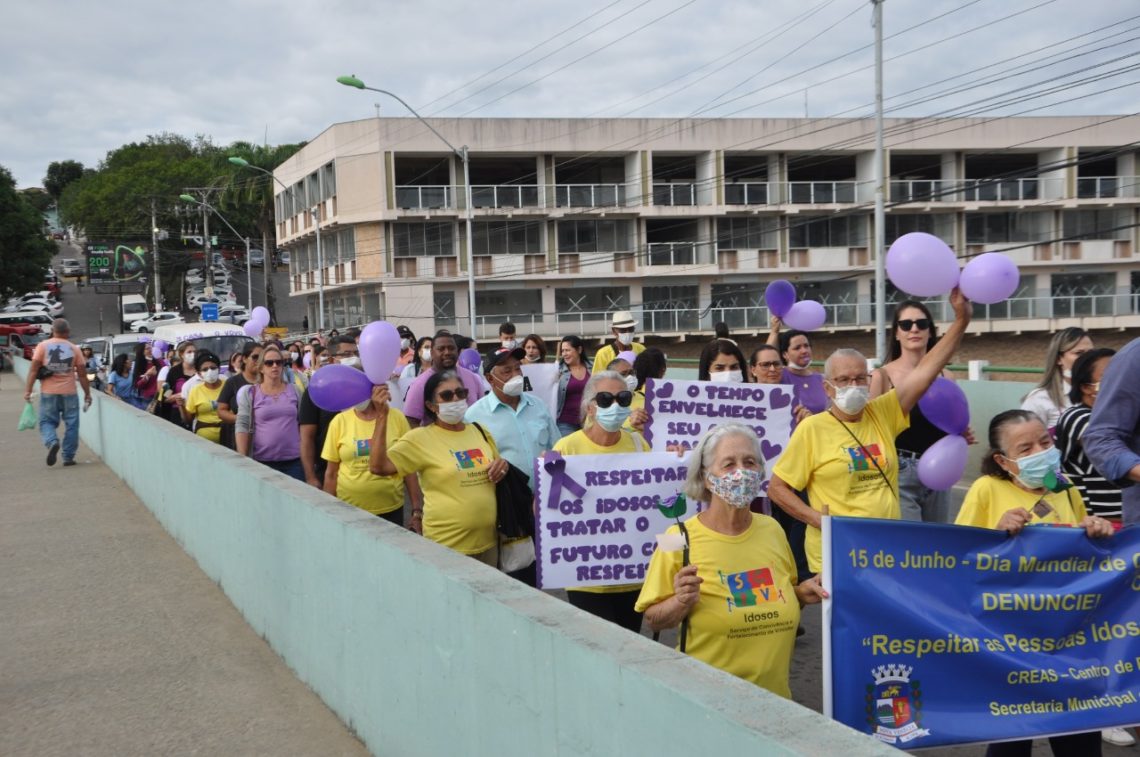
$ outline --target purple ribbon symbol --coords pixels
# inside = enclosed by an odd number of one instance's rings
[[[568,490],[578,498],[584,498],[587,490],[580,484],[565,473],[566,460],[557,452],[552,450],[545,453],[543,464],[545,469],[550,476],[550,491],[547,501],[547,509],[559,509],[559,499],[563,489]]]

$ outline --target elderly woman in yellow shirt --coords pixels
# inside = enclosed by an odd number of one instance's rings
[[[193,429],[196,434],[215,443],[220,443],[222,421],[217,412],[218,399],[221,393],[223,385],[220,376],[220,359],[212,353],[204,350],[196,355],[195,366],[201,381],[193,386],[189,392],[186,402],[180,406],[182,418],[187,423],[193,422]]]

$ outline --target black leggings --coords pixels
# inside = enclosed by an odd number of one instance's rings
[[[403,527],[404,525],[404,513],[403,506],[387,513],[379,514],[375,516],[384,519],[398,526]]]
[[[642,614],[633,609],[641,589],[640,588],[612,593],[597,593],[574,590],[567,590],[569,602],[575,607],[612,622],[636,633],[641,633]]]
[[[1100,757],[1102,751],[1101,732],[1097,731],[1050,737],[1049,742],[1054,757]],[[1015,741],[989,744],[986,753],[986,757],[1030,757],[1032,750],[1032,740]]]

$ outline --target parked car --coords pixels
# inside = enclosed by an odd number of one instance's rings
[[[45,298],[36,297],[32,298],[24,299],[20,305],[13,308],[10,312],[15,312],[21,310],[39,310],[49,314],[52,318],[62,317],[65,311],[63,304],[57,301],[49,300]]]
[[[130,331],[138,333],[144,333],[153,332],[158,326],[172,324],[186,323],[179,312],[158,312],[146,318],[134,321],[130,325]]]
[[[288,267],[291,262],[291,256],[289,250],[281,250],[278,254],[278,265]]]
[[[265,259],[264,258],[264,252],[259,249],[251,249],[249,253],[249,265],[253,268],[260,268],[264,266]]]
[[[221,322],[228,322],[239,325],[243,325],[252,318],[251,313],[246,307],[234,304],[221,304],[219,308],[219,313],[218,320]]]
[[[52,316],[40,310],[30,310],[26,311],[6,312],[0,313],[0,325],[9,326],[35,326],[42,334],[51,335]]]
[[[218,296],[216,293],[214,297],[208,297],[204,293],[189,297],[187,303],[187,308],[196,314],[200,314],[202,305],[208,303],[214,303],[220,306],[223,304],[232,304],[236,303],[236,296],[231,293],[224,297]]]
[[[62,276],[77,276],[84,273],[84,268],[82,264],[79,260],[71,258],[65,258],[61,260]]]

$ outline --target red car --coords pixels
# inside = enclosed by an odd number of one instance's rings
[[[35,345],[46,338],[36,326],[14,326],[0,325],[0,351],[9,354],[14,354],[18,352],[27,360],[32,360]]]

